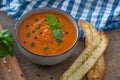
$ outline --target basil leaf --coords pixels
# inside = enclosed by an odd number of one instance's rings
[[[2,30],[0,33],[0,34],[5,35],[5,34],[10,35],[10,32],[7,30]]]
[[[4,40],[5,40],[9,42],[13,42],[15,40],[10,36],[12,35],[5,35],[3,36]]]
[[[62,23],[58,23],[57,26],[60,28],[62,25]]]
[[[4,40],[1,41],[3,42],[5,46],[9,47],[10,45],[10,43],[8,41]]]
[[[55,39],[61,39],[62,37],[62,30],[60,29],[54,29],[53,31],[53,35],[57,38]]]
[[[8,53],[7,49],[1,46],[0,47],[0,57],[6,56]]]
[[[49,25],[55,27],[53,26],[57,26],[58,22],[57,18],[54,16],[50,14],[47,14],[47,22]]]
[[[9,45],[8,51],[9,55],[13,55],[14,50],[14,46],[13,48],[12,43],[10,47]]]
[[[2,30],[0,33],[0,39],[4,38],[4,36],[10,36],[12,34],[7,30]]]
[[[47,23],[49,24],[52,30],[53,34],[55,38],[61,40],[63,34],[62,34],[62,29],[61,29],[62,23],[61,22],[59,22],[59,20],[54,15],[51,15],[51,14],[47,14],[46,18],[47,18]],[[58,43],[61,43],[57,41]],[[61,41],[62,42],[62,41]]]
[[[2,57],[8,55],[13,55],[14,48],[12,43],[14,40],[10,31],[8,30],[2,30],[0,33],[0,57]]]

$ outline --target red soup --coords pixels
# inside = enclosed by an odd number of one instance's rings
[[[61,54],[59,53],[63,52],[68,49],[73,45],[75,41],[77,36],[76,37],[77,32],[76,34],[76,29],[73,24],[68,18],[61,14],[54,12],[42,12],[44,13],[39,13],[32,15],[25,19],[19,27],[18,30],[18,37],[20,41],[24,47],[32,52],[37,53],[35,54],[46,55],[50,55]]]

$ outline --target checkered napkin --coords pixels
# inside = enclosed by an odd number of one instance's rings
[[[76,23],[79,19],[83,19],[88,21],[93,24],[96,28],[96,29],[100,30],[104,30],[113,28],[120,27],[120,0],[0,0],[0,11],[5,11],[8,15],[12,17],[16,20],[19,20],[22,15],[31,10],[36,8],[43,7],[49,7],[58,8],[63,10],[72,15],[76,21]],[[81,33],[81,37],[83,34]],[[83,31],[79,31],[81,32],[82,32]]]

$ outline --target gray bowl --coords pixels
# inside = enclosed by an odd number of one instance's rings
[[[21,20],[18,20],[15,26],[14,30],[14,34],[15,40],[17,44],[19,49],[21,50],[23,55],[25,56],[30,60],[35,63],[42,65],[54,65],[62,62],[72,55],[73,52],[76,47],[77,43],[79,38],[78,39],[79,35],[79,30],[78,26],[72,16],[68,14],[64,11],[59,9],[53,8],[47,8],[43,7],[45,8],[38,8],[30,11],[23,15],[20,19]],[[62,52],[59,54],[48,56],[44,55],[36,54],[27,49],[20,43],[17,32],[18,30],[18,28],[23,20],[29,16],[33,14],[44,12],[45,11],[49,11],[47,12],[51,11],[49,12],[53,11],[51,12],[57,12],[64,15],[65,16],[70,19],[73,23],[75,27],[77,32],[77,36],[75,41],[73,45],[68,49],[66,51]]]

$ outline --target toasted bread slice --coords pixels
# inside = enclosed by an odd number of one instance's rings
[[[90,80],[102,80],[104,74],[105,66],[104,56],[102,55],[98,60],[94,66],[88,71],[87,75],[87,79]]]
[[[105,66],[104,55],[102,55],[98,60],[95,65],[91,68],[87,74],[87,76],[88,80],[102,80],[104,74]],[[84,20],[79,20],[79,22],[78,23],[83,30],[84,32],[85,42],[86,46],[90,46],[89,45],[93,40],[98,33],[98,32],[94,27],[93,25],[88,22]]]
[[[78,24],[82,29],[84,33],[85,41],[86,46],[90,45],[91,43],[99,32],[95,29],[93,25],[88,22],[84,20],[80,20],[79,19]]]
[[[102,55],[106,48],[108,43],[108,40],[106,36],[103,32],[99,32],[96,37],[89,46],[84,49],[83,51],[74,62],[69,68],[66,72],[63,72],[65,73],[61,76],[60,80],[81,80],[86,73],[92,68],[100,56]]]

